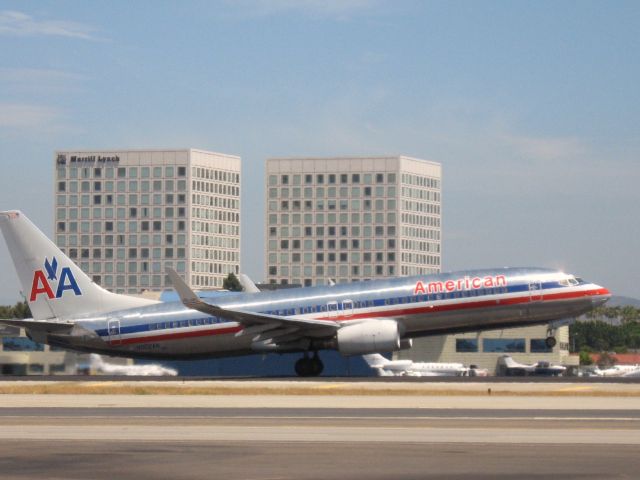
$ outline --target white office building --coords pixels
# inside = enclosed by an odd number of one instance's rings
[[[266,272],[269,283],[325,284],[329,278],[339,283],[385,277],[439,272],[441,264],[441,164],[403,156],[386,157],[274,158],[267,160],[266,183]]]
[[[221,287],[223,279],[231,272],[237,273],[240,265],[240,190],[241,164],[240,157],[193,149],[168,150],[59,151],[55,153],[55,185],[54,190],[55,240],[60,248],[100,285],[116,293],[138,293],[144,290],[160,290],[171,285],[165,273],[167,267],[175,268],[195,288],[210,288]]]

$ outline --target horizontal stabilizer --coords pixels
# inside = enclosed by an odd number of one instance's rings
[[[11,326],[49,333],[66,333],[74,327],[74,324],[70,322],[63,322],[45,321],[29,319],[0,319],[0,323]]]

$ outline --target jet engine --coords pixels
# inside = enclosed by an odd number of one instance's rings
[[[401,349],[400,329],[398,323],[393,320],[373,320],[344,327],[338,330],[336,337],[338,351],[344,355],[360,355],[374,353],[396,351]]]

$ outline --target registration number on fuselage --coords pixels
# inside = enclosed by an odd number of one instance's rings
[[[133,350],[140,351],[149,351],[160,350],[161,348],[160,344],[158,343],[149,343],[145,344],[136,345]]]

